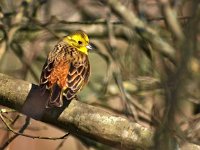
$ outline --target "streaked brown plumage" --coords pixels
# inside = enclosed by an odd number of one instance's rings
[[[82,31],[78,31],[66,37],[57,44],[53,50],[49,54],[45,64],[43,68],[40,80],[40,86],[41,86],[43,90],[49,90],[50,92],[50,96],[47,105],[47,107],[61,107],[63,104],[63,96],[65,96],[67,100],[72,100],[75,96],[76,93],[82,89],[82,88],[88,81],[90,73],[90,66],[88,57],[87,52],[87,47],[89,43],[89,40],[86,34]]]

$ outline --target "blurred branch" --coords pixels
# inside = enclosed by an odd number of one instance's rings
[[[107,20],[93,21],[68,21],[59,19],[55,16],[52,16],[49,20],[44,23],[43,23],[35,18],[29,17],[28,19],[33,23],[42,29],[47,31],[52,34],[55,38],[59,39],[60,37],[57,33],[60,31],[65,31],[65,35],[66,33],[67,32],[73,32],[73,30],[81,29],[88,32],[86,33],[91,37],[107,37],[108,31],[107,24]],[[117,37],[119,37],[127,39],[127,37],[129,37],[130,30],[125,26],[124,27],[124,22],[120,21],[110,21],[110,25],[111,23],[113,26],[113,34]],[[163,17],[156,17],[158,18],[154,18],[146,19],[149,21],[160,21],[166,19]],[[178,19],[189,19],[192,17],[188,16],[185,16],[181,17],[176,18]],[[48,27],[52,25],[57,25],[54,27]],[[36,30],[35,27],[34,30]]]
[[[67,139],[63,139],[56,148],[56,150],[58,150],[62,148],[66,140]]]
[[[4,15],[1,9],[0,10],[0,61],[4,55],[6,51],[6,47],[7,43],[6,41],[7,37],[5,27],[2,21],[2,19],[4,16]]]
[[[188,69],[187,65],[192,57],[194,52],[193,43],[195,43],[195,41],[193,37],[198,37],[193,33],[197,31],[195,30],[189,30],[186,34],[187,39],[184,40],[184,35],[180,35],[184,33],[179,33],[178,34],[179,30],[175,31],[176,26],[178,30],[179,27],[180,32],[181,32],[181,29],[175,19],[175,17],[173,21],[172,11],[169,4],[168,4],[166,0],[159,0],[161,1],[159,2],[167,8],[163,8],[163,12],[166,17],[166,21],[169,26],[172,26],[169,28],[174,28],[174,34],[179,41],[179,44],[175,46],[178,48],[177,53],[180,48],[181,52],[179,53],[179,59],[175,60],[177,61],[177,66],[174,70],[169,68],[163,60],[164,71],[167,76],[164,78],[162,77],[161,79],[164,86],[165,96],[165,108],[163,113],[162,124],[157,130],[156,134],[155,135],[155,149],[159,150],[160,149],[166,150],[171,149],[177,149],[178,144],[178,140],[177,139],[174,135],[169,132],[174,131],[172,130],[176,131],[180,130],[179,122],[177,121],[177,117],[183,102],[182,94],[185,89],[186,81],[190,76],[190,72],[191,73]],[[189,28],[194,29],[197,24],[192,24],[192,20],[188,26]],[[196,0],[196,5],[198,6],[199,1],[198,3]],[[196,10],[198,9],[193,9]]]
[[[107,20],[98,20],[86,21],[88,20],[84,21],[85,20],[81,21],[68,21],[59,19],[55,16],[51,16],[51,17],[48,21],[44,23],[40,23],[39,21],[34,18],[30,17],[29,18],[31,21],[38,22],[38,24],[41,24],[43,26],[49,25],[55,23],[55,22],[64,24],[69,25],[97,25],[102,24],[100,25],[105,25],[107,24]],[[161,21],[165,19],[165,17],[157,17],[153,18],[147,18],[147,21]],[[115,25],[122,25],[125,23],[122,21],[111,21],[109,22]],[[177,19],[182,20],[189,19],[193,16],[178,16]]]
[[[165,18],[165,21],[171,31],[172,35],[173,33],[177,39],[182,40],[183,40],[184,36],[183,32],[182,31],[179,23],[176,17],[175,11],[172,9],[168,1],[169,0],[158,0],[159,3],[161,7],[161,11],[163,14]]]
[[[167,56],[174,64],[175,62],[175,49],[168,43],[163,39],[161,37],[156,30],[155,30],[149,26],[144,22],[137,17],[132,11],[130,11],[117,0],[109,0],[104,2],[107,3],[116,15],[123,19],[128,26],[132,29],[138,32],[143,38],[147,39],[151,43],[153,48],[165,56]]]
[[[115,36],[114,37],[113,25],[110,21],[110,16],[111,14],[110,10],[107,15],[107,19],[108,37],[108,45],[109,43],[108,51],[111,57],[110,62],[111,68],[110,66],[112,73],[114,80],[115,78],[115,83],[116,83],[120,91],[121,95],[121,102],[123,106],[124,112],[128,117],[128,113],[130,113],[133,118],[137,123],[138,121],[138,115],[135,109],[134,105],[132,105],[132,110],[130,106],[131,106],[128,102],[126,96],[126,91],[123,85],[123,81],[122,79],[121,72],[120,63],[119,63],[117,58],[118,58],[115,54],[116,49],[117,45],[117,42]]]
[[[32,66],[34,64],[31,64],[33,58],[26,59],[24,55],[22,55],[24,51],[22,47],[17,42],[13,41],[10,45],[10,46],[15,54],[19,59],[23,65],[25,69],[24,69],[25,71],[24,72],[28,71],[26,70],[28,69],[36,81],[39,81],[38,75],[37,75]],[[23,73],[24,79],[26,75],[26,74],[27,73]]]

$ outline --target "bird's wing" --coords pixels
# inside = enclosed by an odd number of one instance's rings
[[[51,106],[61,107],[62,105],[62,90],[64,85],[65,87],[66,74],[68,74],[68,72],[70,64],[71,59],[68,56],[66,60],[66,57],[65,57],[67,54],[65,49],[69,47],[66,45],[60,45],[63,43],[59,43],[54,47],[53,51],[50,52],[46,61],[43,67],[40,79],[40,86],[43,93],[44,93],[49,90],[50,94],[50,95],[49,99],[47,103],[47,107],[53,107]]]
[[[88,80],[90,73],[90,68],[89,61],[87,56],[84,56],[84,57],[81,62],[80,60],[79,63],[73,62],[70,63],[70,66],[69,71],[67,77],[67,84],[68,86],[64,92],[65,94],[66,99],[70,100],[74,98],[75,94],[82,89],[82,88],[88,81]]]
[[[69,100],[73,99],[75,95],[88,81],[89,76],[90,74],[90,70],[89,61],[87,56],[82,54],[81,56],[77,57],[75,55],[75,59],[71,54],[71,51],[66,52],[60,51],[59,50],[58,46],[56,46],[53,51],[49,54],[48,58],[43,68],[40,80],[40,86],[44,93],[46,90],[50,90],[50,94],[51,94],[47,104],[47,107],[53,107],[51,106],[61,107],[63,103],[62,98],[63,92],[67,100]],[[66,48],[69,50],[72,47],[66,47],[61,50],[63,50]]]
[[[50,52],[44,65],[42,71],[40,78],[40,82],[39,82],[41,87],[44,89],[49,89],[51,85],[49,84],[49,80],[53,70],[54,70],[57,65],[59,61],[58,62],[58,58],[61,58],[59,57],[58,57],[62,50],[62,47],[58,44],[54,47],[53,51]]]
[[[41,75],[39,85],[40,83],[40,87],[44,90],[51,88],[50,87],[49,82],[49,78],[54,67],[54,61],[49,62],[47,59],[43,67]]]

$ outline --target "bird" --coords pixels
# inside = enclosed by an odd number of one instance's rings
[[[92,47],[89,41],[88,35],[82,30],[78,30],[62,38],[55,46],[53,50],[49,52],[45,63],[42,70],[40,78],[39,85],[44,94],[47,90],[49,93],[48,99],[46,104],[46,108],[58,107],[62,107],[64,98],[63,97],[67,100],[71,100],[76,97],[76,95],[88,82],[90,74],[90,64],[88,54]]]

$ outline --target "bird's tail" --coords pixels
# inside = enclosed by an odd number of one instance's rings
[[[54,85],[52,86],[54,87],[52,87],[50,95],[48,100],[47,103],[46,107],[48,108],[55,107],[62,107],[63,105],[63,90],[56,84]]]

